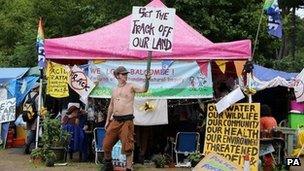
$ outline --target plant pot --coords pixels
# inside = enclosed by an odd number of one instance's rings
[[[170,168],[175,168],[175,163],[171,162],[173,163],[169,163],[168,166]]]
[[[53,167],[54,165],[54,159],[46,159],[46,162],[45,163],[47,167]]]
[[[51,147],[51,149],[55,154],[56,156],[54,160],[55,162],[64,161],[65,153],[65,148],[61,147]]]
[[[32,161],[35,166],[41,165],[42,161],[42,158],[40,157],[36,157],[32,158]]]
[[[162,164],[157,163],[157,165],[155,162],[155,167],[158,168],[164,168],[165,166],[166,165]]]

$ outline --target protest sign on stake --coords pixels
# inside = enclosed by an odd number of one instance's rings
[[[148,52],[147,68],[146,73],[149,74],[151,65],[152,51],[172,52],[174,23],[175,12],[175,8],[164,8],[144,7],[134,6],[132,12],[131,34],[130,35],[129,48],[136,50],[147,50]]]
[[[170,52],[172,51],[173,39],[174,24],[175,10],[174,8],[162,8],[146,7],[142,7],[134,6],[132,12],[131,32],[130,36],[129,47],[130,49],[139,50],[155,51]]]
[[[242,167],[244,163],[244,157],[247,153],[250,157],[250,167],[252,171],[257,171],[258,169],[259,152],[260,122],[260,103],[238,103],[232,106],[231,106],[221,113],[218,113],[214,104],[209,104],[208,107],[206,127],[206,132],[204,146],[204,153],[207,154],[210,152],[215,152],[223,156],[229,160]]]

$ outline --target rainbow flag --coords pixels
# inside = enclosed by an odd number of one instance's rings
[[[44,41],[44,32],[43,28],[42,19],[40,18],[38,25],[38,32],[36,42],[36,48],[38,55],[38,65],[40,69],[43,69],[45,66],[45,58]]]
[[[274,2],[274,0],[265,0],[263,7],[264,10],[266,10],[271,7]]]

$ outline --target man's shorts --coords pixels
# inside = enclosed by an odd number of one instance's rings
[[[133,119],[129,120],[122,121],[114,117],[114,120],[110,122],[108,127],[106,131],[106,135],[103,142],[103,149],[105,153],[111,153],[113,147],[118,140],[121,140],[122,144],[122,152],[127,155],[130,155],[134,149],[134,126]]]

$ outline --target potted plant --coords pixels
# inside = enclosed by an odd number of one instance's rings
[[[156,154],[158,155],[154,155],[152,158],[152,162],[153,161],[157,169],[158,168],[164,168],[166,164],[166,157],[165,156],[161,154]]]
[[[45,162],[47,166],[54,166],[55,153],[51,150],[44,147],[35,149],[32,151],[30,156],[35,166],[36,166],[41,163],[44,162]]]
[[[54,151],[50,150],[46,150],[44,154],[45,162],[46,166],[49,167],[53,167],[55,162],[56,157],[56,153],[55,155]]]
[[[195,167],[201,160],[203,157],[203,155],[199,152],[194,152],[196,153],[191,153],[187,158],[191,163],[191,167]]]
[[[43,148],[48,149],[46,150],[51,150],[55,156],[53,159],[54,161],[58,161],[63,160],[65,151],[68,144],[69,133],[61,128],[61,124],[59,119],[51,119],[48,113],[46,116],[44,120],[43,121],[43,125],[44,131],[42,135]],[[48,152],[47,154],[52,156],[52,153]]]
[[[42,163],[44,157],[44,153],[42,148],[38,148],[33,150],[32,151],[30,155],[30,159],[31,158],[33,163],[34,163],[35,166],[40,165],[38,164]]]
[[[54,166],[54,162],[57,161],[62,160],[65,152],[68,141],[69,134],[64,130],[61,127],[61,125],[60,120],[56,119],[51,119],[49,113],[46,113],[44,120],[42,122],[43,128],[42,141],[42,148],[40,148],[33,150],[31,154],[31,158],[32,158],[34,163],[40,162],[39,161],[39,160],[45,162],[46,166],[50,166],[48,167]]]

